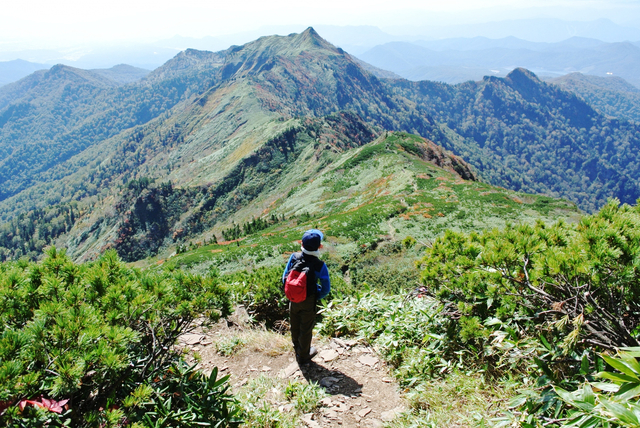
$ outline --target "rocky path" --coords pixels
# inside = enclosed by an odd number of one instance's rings
[[[286,382],[287,379],[318,383],[329,395],[321,401],[322,407],[316,412],[302,415],[301,419],[309,427],[382,427],[404,409],[404,403],[398,391],[398,386],[389,374],[388,368],[371,348],[354,340],[328,339],[313,340],[319,354],[308,365],[299,367],[295,360],[287,335],[251,329],[239,323],[223,321],[211,329],[200,329],[181,338],[182,344],[189,348],[191,356],[199,357],[199,367],[207,373],[217,366],[221,375],[229,374],[234,393],[238,391],[251,380],[260,376],[268,376]],[[216,343],[228,342],[235,338],[245,344],[235,353],[227,358],[216,351]],[[290,412],[293,407],[285,402],[278,403],[271,403],[281,412]]]

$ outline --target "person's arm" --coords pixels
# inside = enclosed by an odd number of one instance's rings
[[[315,273],[318,281],[317,300],[320,300],[328,295],[331,289],[330,285],[330,281],[328,269],[325,263],[323,263],[321,270]]]
[[[284,285],[286,279],[289,271],[291,268],[292,261],[295,253],[290,256],[290,257],[283,273],[282,280],[282,284]]]

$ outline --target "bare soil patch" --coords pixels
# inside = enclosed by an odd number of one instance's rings
[[[211,328],[198,327],[193,333],[182,336],[179,342],[189,350],[187,361],[199,361],[198,368],[208,373],[217,366],[221,376],[229,374],[233,392],[236,393],[251,380],[260,376],[266,376],[281,380],[294,379],[304,382],[315,382],[324,388],[329,396],[321,401],[322,407],[316,412],[303,415],[302,420],[308,427],[381,427],[405,409],[405,404],[398,390],[398,385],[390,375],[388,366],[378,357],[373,349],[354,340],[315,338],[313,344],[319,352],[308,365],[299,366],[296,362],[288,333],[281,334],[250,326],[242,318],[242,308],[230,320],[223,320]],[[239,349],[230,356],[221,355],[216,348],[229,349],[228,344],[238,342]],[[279,411],[290,411],[287,405],[279,406]]]

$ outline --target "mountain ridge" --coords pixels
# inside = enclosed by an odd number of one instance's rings
[[[337,142],[358,129],[368,129],[369,138],[390,130],[418,134],[468,161],[481,178],[502,187],[569,197],[591,210],[612,193],[625,202],[638,193],[633,149],[627,160],[619,154],[638,145],[635,124],[606,119],[573,94],[543,83],[532,72],[517,68],[505,78],[488,77],[481,81],[455,85],[379,78],[364,70],[352,56],[322,40],[312,28],[300,34],[261,38],[254,42],[216,53],[187,50],[139,81],[122,86],[98,87],[87,92],[88,84],[69,85],[69,95],[76,95],[76,109],[69,112],[68,124],[80,123],[74,134],[52,134],[58,143],[76,137],[75,154],[62,146],[57,158],[25,169],[3,179],[15,188],[0,201],[0,212],[7,221],[32,209],[45,209],[50,205],[78,204],[82,219],[69,237],[74,253],[98,254],[109,243],[122,238],[133,258],[158,252],[142,228],[119,234],[126,210],[115,209],[120,193],[143,192],[154,180],[178,201],[193,198],[197,205],[175,203],[180,215],[167,215],[158,242],[174,238],[180,242],[232,221],[232,213],[242,211],[264,192],[286,158],[285,146],[304,134],[305,147],[325,148],[309,158],[316,164],[331,163],[336,150],[329,137],[324,141],[317,135],[334,135]],[[18,119],[10,117],[0,130],[0,149],[6,150],[6,137],[39,116],[27,112]],[[329,134],[315,130],[313,123],[327,123]],[[264,183],[250,180],[245,171],[257,171],[252,178],[265,177]],[[27,104],[34,111],[49,115],[51,110]],[[280,154],[264,151],[275,143]],[[60,67],[54,73],[72,72]],[[86,233],[96,239],[79,239]],[[94,113],[86,117],[85,108]]]

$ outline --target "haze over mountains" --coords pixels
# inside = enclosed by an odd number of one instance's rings
[[[302,215],[304,206],[286,211],[287,195],[294,195],[296,186],[309,186],[321,171],[341,169],[333,162],[390,131],[411,132],[453,152],[460,160],[447,161],[460,178],[476,178],[510,189],[567,198],[589,212],[596,209],[612,196],[633,204],[640,195],[640,125],[621,119],[609,119],[574,94],[539,80],[532,72],[518,68],[504,78],[491,77],[459,85],[378,78],[342,49],[335,47],[310,28],[299,34],[263,37],[251,43],[217,52],[185,50],[140,80],[127,83],[113,74],[58,65],[0,89],[0,216],[11,225],[3,229],[2,240],[6,256],[29,254],[57,238],[78,257],[89,257],[114,246],[130,261],[156,253],[160,248],[239,221],[281,209],[289,215]],[[432,149],[388,144],[361,153],[409,150],[433,160]],[[347,177],[343,190],[358,184]]]
[[[558,43],[533,43],[511,37],[502,39],[490,39],[477,37],[470,39],[455,39],[427,42],[394,42],[378,46],[360,55],[359,58],[377,67],[392,71],[410,80],[433,80],[451,83],[458,83],[469,80],[479,80],[486,75],[504,76],[514,68],[521,67],[529,69],[543,76],[557,77],[574,72],[599,76],[619,76],[640,88],[640,46],[629,42],[606,43],[593,39],[573,37]]]
[[[369,63],[412,80],[435,80],[456,83],[468,80],[479,80],[485,75],[503,76],[517,66],[556,76],[576,71],[601,76],[610,71],[637,85],[638,53],[618,44],[628,42],[636,47],[640,46],[640,29],[618,25],[607,19],[587,21],[570,21],[546,18],[499,21],[468,25],[425,25],[413,27],[409,25],[387,31],[371,25],[349,26],[321,25],[316,27],[326,40]],[[153,42],[139,42],[81,45],[55,49],[21,49],[17,46],[0,51],[0,86],[25,76],[38,69],[46,68],[59,63],[83,69],[108,69],[120,63],[152,71],[181,51],[189,48],[201,50],[218,51],[233,45],[240,45],[267,34],[286,34],[303,31],[304,27],[299,25],[279,26],[272,25],[255,30],[223,36],[197,38],[176,36]],[[18,58],[24,62],[15,63]]]

